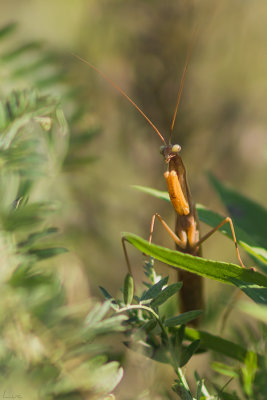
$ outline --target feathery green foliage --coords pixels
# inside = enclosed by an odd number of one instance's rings
[[[78,306],[68,304],[64,287],[55,268],[56,257],[67,251],[54,236],[59,232],[56,227],[51,226],[51,220],[57,220],[56,213],[60,206],[51,193],[44,190],[42,184],[48,177],[56,175],[62,166],[67,166],[69,161],[65,158],[70,140],[79,151],[80,142],[87,143],[96,132],[95,128],[86,133],[74,128],[82,114],[78,115],[74,100],[79,102],[79,93],[66,96],[74,90],[66,84],[61,94],[52,89],[51,85],[63,80],[58,78],[56,58],[48,57],[47,52],[40,43],[28,43],[3,51],[1,49],[6,38],[15,32],[15,25],[9,25],[0,30],[0,75],[5,76],[5,85],[1,86],[0,115],[0,250],[1,255],[0,281],[1,291],[0,314],[0,363],[1,373],[0,384],[6,396],[29,398],[56,399],[70,398],[81,399],[89,396],[93,399],[106,398],[114,389],[122,378],[122,370],[116,361],[109,362],[97,340],[104,335],[122,331],[125,315],[110,316],[110,301],[106,301],[102,304],[94,304],[88,301]],[[71,135],[76,134],[75,139],[69,139],[69,131],[62,107],[69,107],[73,123],[70,124]],[[22,80],[26,89],[15,89],[6,95],[10,88],[20,87]],[[45,77],[44,71],[49,64],[49,76]],[[70,164],[75,165],[74,158]]]

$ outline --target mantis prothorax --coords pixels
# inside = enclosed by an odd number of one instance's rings
[[[175,122],[183,88],[186,74],[192,49],[192,44],[188,52],[177,96],[175,108],[172,119],[168,144],[164,137],[153,123],[147,116],[127,94],[115,83],[106,75],[89,62],[76,55],[74,56],[86,64],[100,75],[136,108],[138,112],[142,115],[157,134],[161,140],[163,144],[160,149],[160,153],[162,154],[167,165],[167,170],[164,174],[166,181],[171,202],[176,214],[176,222],[174,231],[170,228],[161,216],[157,213],[153,215],[151,225],[149,240],[151,243],[155,220],[157,218],[175,242],[177,250],[186,253],[196,256],[201,256],[201,252],[200,245],[222,226],[229,222],[232,234],[238,259],[241,266],[245,267],[240,256],[235,233],[233,223],[230,217],[226,217],[220,224],[201,238],[199,232],[199,224],[196,209],[192,199],[187,181],[186,170],[180,155],[181,146],[178,144],[171,145],[171,138]],[[183,286],[180,292],[181,308],[181,312],[204,308],[203,294],[203,281],[201,277],[186,271],[179,270],[177,278],[183,282]],[[125,245],[125,238],[122,238],[123,247],[129,272],[131,273],[131,268]]]

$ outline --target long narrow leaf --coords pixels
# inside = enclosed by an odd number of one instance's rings
[[[164,321],[164,325],[168,327],[173,327],[179,325],[186,324],[191,321],[199,317],[202,313],[202,311],[200,310],[193,310],[180,314],[180,315],[169,318]]]
[[[267,210],[259,204],[251,200],[240,194],[231,188],[227,187],[217,180],[213,174],[209,174],[210,181],[220,197],[234,221],[238,224],[238,226],[244,230],[251,239],[260,247],[266,247],[267,227]]]
[[[168,192],[164,191],[162,191],[147,187],[136,185],[132,185],[132,187],[147,194],[151,195],[154,197],[165,200],[165,201],[170,202],[170,200]]]
[[[258,285],[252,284],[247,283],[236,279],[232,279],[233,283],[255,302],[259,304],[262,304],[267,305],[267,289],[266,287],[262,287]]]
[[[243,312],[256,319],[265,323],[266,325],[267,321],[267,306],[262,304],[256,304],[249,302],[243,302],[239,304],[239,309]]]
[[[244,230],[238,227],[238,223],[234,224],[238,243],[246,251],[261,262],[267,265],[267,249],[263,247],[258,245]],[[205,223],[215,228],[225,217],[219,214],[208,209],[201,205],[197,205],[197,209],[200,220]],[[226,224],[218,230],[224,234],[232,240],[233,240],[231,229],[229,224]]]
[[[29,254],[33,255],[38,258],[37,259],[41,260],[57,256],[65,253],[69,251],[65,248],[61,247],[54,247],[52,248],[34,249],[29,250]]]
[[[267,288],[267,277],[255,271],[248,269],[242,268],[234,264],[209,260],[172,250],[152,244],[138,236],[130,233],[124,233],[123,235],[127,240],[130,243],[140,251],[174,267],[178,268],[212,279],[233,285],[232,279],[235,278],[249,283],[253,283]]]
[[[151,302],[151,306],[154,307],[156,307],[164,303],[171,297],[176,293],[179,291],[182,286],[182,282],[178,282],[170,285],[163,289],[157,297]]]
[[[168,280],[168,276],[167,276],[163,278],[158,282],[152,286],[146,291],[143,294],[140,300],[142,301],[147,300],[154,299],[161,291],[164,285],[165,286],[167,284]]]
[[[0,39],[7,37],[9,35],[15,31],[17,27],[17,23],[10,23],[0,29]]]
[[[8,62],[12,61],[18,57],[19,56],[26,53],[28,54],[32,51],[35,51],[40,49],[42,45],[42,43],[40,42],[35,41],[19,46],[16,48],[9,51],[5,54],[1,56],[1,59],[6,62]]]
[[[181,355],[180,361],[179,363],[180,367],[182,367],[187,364],[190,359],[196,351],[198,348],[200,344],[200,340],[195,340],[197,341],[194,341],[188,346],[184,349]]]
[[[194,329],[195,328],[190,328],[186,327],[185,332],[185,338],[191,341],[200,340],[200,347],[217,352],[226,356],[240,361],[244,363],[249,353],[256,354],[248,350],[240,345],[212,334]],[[260,365],[264,363],[264,359],[261,355],[257,354],[257,357]]]

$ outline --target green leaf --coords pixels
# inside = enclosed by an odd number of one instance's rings
[[[256,353],[249,351],[244,347],[240,345],[212,334],[203,331],[199,331],[193,328],[185,327],[185,338],[192,341],[196,340],[200,340],[200,347],[205,349],[212,350],[223,355],[242,362],[244,363],[249,353],[257,354]],[[257,355],[258,359],[260,365],[264,365],[264,357]]]
[[[110,301],[105,301],[103,304],[99,303],[95,304],[88,314],[85,320],[86,325],[90,326],[102,320],[107,313],[110,309]]]
[[[88,130],[81,132],[73,132],[72,136],[70,138],[70,146],[72,149],[75,148],[82,148],[90,142],[96,137],[100,134],[101,130],[100,127],[95,127]]]
[[[125,315],[116,315],[109,318],[106,318],[85,328],[84,331],[84,339],[88,341],[97,336],[104,335],[109,335],[114,332],[122,332],[126,329],[125,328],[122,324],[124,322],[129,318]]]
[[[182,282],[178,282],[170,285],[163,289],[154,299],[151,303],[152,308],[153,307],[157,307],[164,303],[171,297],[180,290],[182,286]]]
[[[52,288],[55,281],[55,277],[52,275],[45,275],[45,274],[33,271],[29,266],[25,265],[21,265],[13,272],[12,276],[9,281],[9,284],[14,287],[23,287],[28,288],[31,292],[36,288],[40,286],[45,285],[49,286]]]
[[[102,304],[95,304],[88,314],[85,320],[84,336],[86,340],[90,340],[94,337],[99,335],[108,334],[112,332],[120,332],[125,330],[124,326],[121,324],[129,318],[126,315],[116,314],[108,318],[106,315],[112,306],[111,305],[111,301],[107,300]]]
[[[203,384],[203,380],[197,380],[197,387],[196,400],[201,400],[202,388]]]
[[[41,42],[34,41],[26,44],[24,44],[8,52],[0,57],[3,61],[8,62],[12,61],[17,58],[17,57],[26,53],[29,54],[30,51],[35,51],[40,49],[42,45]]]
[[[217,400],[219,398],[221,400],[240,400],[240,396],[239,398],[236,392],[230,393],[223,391],[216,385],[213,386],[217,389],[218,395],[219,397],[214,398]],[[200,399],[203,400],[205,399]]]
[[[169,318],[164,321],[164,325],[168,327],[174,327],[178,325],[183,325],[199,317],[203,312],[202,310],[194,310],[187,312],[180,314],[180,315]]]
[[[56,247],[52,248],[36,249],[32,249],[27,252],[31,255],[37,256],[36,257],[40,260],[41,260],[49,258],[66,253],[69,251],[65,248],[61,247]]]
[[[226,364],[218,362],[213,362],[211,365],[213,370],[225,376],[231,377],[234,378],[238,378],[239,375],[238,374],[235,368]]]
[[[105,300],[109,300],[113,299],[113,298],[106,289],[101,286],[99,286],[99,288],[101,291],[105,299]]]
[[[178,268],[188,271],[207,278],[214,279],[221,282],[233,285],[233,278],[241,280],[245,282],[252,283],[265,287],[267,287],[267,277],[257,272],[243,268],[234,264],[209,260],[172,250],[152,244],[136,235],[129,233],[124,233],[123,235],[127,240],[130,243],[140,251],[172,266]]]
[[[132,300],[133,300],[134,288],[134,283],[132,275],[131,275],[128,273],[125,278],[124,283],[123,293],[124,295],[124,303],[127,305],[131,304]]]
[[[9,35],[15,31],[17,27],[17,23],[10,23],[8,24],[2,28],[0,30],[0,39],[1,39]]]
[[[141,297],[140,301],[143,302],[143,301],[153,299],[158,296],[158,295],[161,291],[164,285],[165,286],[167,284],[169,277],[167,276],[163,278],[158,282],[152,286],[146,291],[145,291]]]
[[[254,257],[262,263],[267,264],[267,252],[266,248],[260,246],[249,236],[247,232],[238,227],[238,224],[234,222],[234,226],[238,244],[246,251],[252,256]],[[199,219],[203,222],[213,227],[219,226],[219,223],[223,221],[225,217],[222,216],[217,213],[207,209],[203,206],[198,204],[196,208],[198,213]],[[228,237],[233,240],[231,229],[229,224],[225,224],[224,226],[219,229],[219,231]]]
[[[150,343],[142,341],[143,340],[138,340],[138,342],[134,343],[128,341],[124,341],[124,345],[131,349],[133,349],[140,354],[144,355],[149,358],[153,360],[161,363],[168,364],[170,363],[169,355],[164,346],[157,347],[157,348],[153,347]]]
[[[141,329],[148,333],[149,332],[153,330],[157,325],[158,321],[156,319],[152,319],[148,321],[143,325],[142,325]]]
[[[187,389],[184,384],[179,380],[175,379],[175,383],[172,387],[172,389],[177,395],[178,393],[179,398],[185,400],[194,400],[193,396],[192,396],[190,391],[188,387]]]
[[[25,75],[27,75],[35,73],[35,74],[39,72],[42,68],[44,68],[53,61],[54,57],[50,54],[45,54],[45,55],[32,62],[25,64],[27,65],[19,66],[14,69],[12,75],[16,78],[25,77]]]
[[[185,366],[197,350],[200,344],[200,340],[195,340],[197,341],[194,341],[188,346],[184,349],[183,350],[181,356],[179,360],[179,366],[181,367]]]
[[[21,229],[24,230],[28,228],[32,228],[34,225],[38,224],[49,214],[54,211],[51,204],[41,203],[33,203],[31,204],[26,204],[25,206],[17,208],[11,211],[6,214],[1,215],[2,224],[5,230],[9,231],[13,231]]]
[[[243,381],[243,385],[245,392],[248,396],[250,398],[251,398],[253,394],[253,390],[254,382],[256,374],[258,368],[257,361],[257,356],[255,353],[249,352],[251,353],[248,353],[246,358],[245,361],[245,365],[241,369]]]
[[[64,163],[66,169],[70,169],[79,168],[79,169],[82,167],[95,162],[98,161],[99,157],[98,156],[90,155],[82,157],[80,156],[71,155],[67,157]]]
[[[147,187],[136,185],[132,185],[132,187],[147,194],[151,195],[154,197],[164,200],[168,202],[170,202],[170,200],[169,195],[167,191],[162,191]]]
[[[18,243],[18,246],[21,247],[27,247],[27,248],[31,246],[39,240],[56,233],[58,232],[58,228],[52,227],[51,227],[39,232],[35,232],[29,235],[27,239],[25,241]]]
[[[211,398],[209,399],[210,395],[204,382],[204,379],[200,379],[199,375],[198,374],[196,370],[194,373],[195,379],[198,385],[197,390],[197,400],[205,400],[203,399],[210,400],[214,400]],[[202,395],[207,397],[205,397],[203,398]]]
[[[267,237],[267,210],[259,204],[249,199],[230,188],[227,187],[220,182],[211,174],[209,174],[210,181],[219,195],[233,220],[235,226],[239,227],[239,231],[237,235],[240,241],[240,245],[254,258],[258,261],[258,265],[266,270],[267,268],[267,255],[266,242],[265,238]]]
[[[112,362],[106,363],[105,357],[97,356],[72,368],[71,376],[64,374],[60,375],[57,380],[50,382],[46,385],[47,394],[49,394],[49,398],[74,399],[77,392],[93,393],[95,398],[104,399],[104,396],[113,391],[123,377],[123,370],[119,366],[118,362]]]
[[[233,283],[239,288],[248,296],[257,303],[267,305],[267,288],[259,286],[260,285],[250,284],[236,279],[232,279]]]
[[[250,302],[243,302],[239,304],[239,306],[240,310],[245,313],[256,319],[265,323],[267,323],[267,307],[266,305],[258,304],[254,304]]]
[[[259,247],[266,247],[267,227],[267,210],[259,204],[249,199],[232,189],[227,187],[217,180],[213,174],[209,174],[209,179],[213,186],[216,190],[231,216],[233,220]]]
[[[121,368],[118,362],[113,361],[103,365],[101,369],[93,371],[92,375],[96,375],[91,377],[92,382],[92,386],[96,392],[105,393],[109,393],[113,391],[122,379],[123,377],[123,368]],[[107,397],[110,398],[110,396]]]
[[[54,73],[41,79],[36,80],[35,83],[36,87],[40,88],[38,89],[43,89],[49,87],[47,86],[52,86],[54,85],[63,83],[65,80],[65,76],[64,71],[60,71],[62,72]]]
[[[182,325],[178,327],[175,331],[175,346],[176,346],[180,347],[182,344],[184,338],[185,330],[185,325]]]
[[[62,112],[58,105],[58,101],[48,96],[41,96],[34,90],[25,90],[11,93],[4,103],[0,102],[0,123],[1,127],[0,144],[0,158],[1,170],[6,169],[14,171],[21,176],[26,176],[36,180],[36,175],[44,174],[45,169],[50,159],[50,151],[58,138],[56,138],[56,133],[60,135],[63,141],[63,135],[66,131],[66,127],[63,123]],[[43,126],[44,121],[51,120],[52,116],[56,123],[52,126],[56,126],[50,134],[40,135],[40,126]],[[39,125],[36,133],[37,123]],[[31,131],[34,126],[35,130]]]

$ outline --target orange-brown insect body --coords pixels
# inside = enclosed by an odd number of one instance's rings
[[[199,226],[197,214],[190,192],[187,180],[185,167],[179,153],[182,148],[178,145],[161,146],[161,152],[168,166],[168,170],[164,175],[166,179],[171,202],[177,215],[176,219],[175,230],[176,235],[180,238],[181,244],[176,243],[177,250],[197,256],[201,256],[201,251],[200,246],[195,247],[199,240]],[[201,277],[179,269],[178,274],[178,279],[183,282],[183,286],[180,292],[181,306],[182,311],[189,311],[197,308],[201,309],[204,305],[203,294],[203,280]]]

